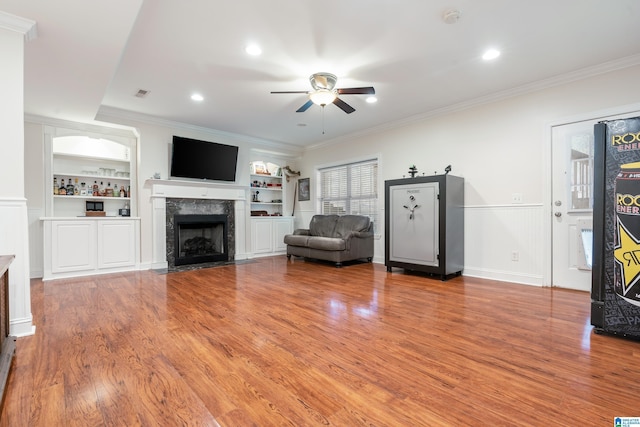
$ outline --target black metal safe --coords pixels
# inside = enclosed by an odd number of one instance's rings
[[[385,181],[385,265],[390,273],[393,267],[424,272],[440,276],[442,280],[462,273],[464,262],[464,178],[446,174],[389,180]]]

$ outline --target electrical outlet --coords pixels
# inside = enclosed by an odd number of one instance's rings
[[[523,203],[523,198],[522,193],[512,193],[512,203],[516,204],[517,203]]]
[[[511,256],[511,260],[514,261],[519,261],[519,252],[517,251],[513,251]]]

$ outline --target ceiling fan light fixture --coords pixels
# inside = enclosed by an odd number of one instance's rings
[[[310,83],[314,90],[333,90],[337,81],[337,78],[334,74],[323,72],[313,74],[309,77]]]
[[[337,95],[334,91],[325,89],[319,89],[309,94],[309,98],[314,104],[323,106],[332,103],[336,99]]]
[[[250,44],[245,47],[245,49],[246,53],[252,56],[258,56],[262,54],[262,50],[259,45],[255,44]]]

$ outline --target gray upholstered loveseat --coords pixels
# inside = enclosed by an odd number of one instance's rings
[[[287,257],[298,256],[335,262],[338,267],[342,266],[342,262],[360,259],[372,260],[374,252],[373,237],[373,225],[369,217],[358,215],[313,215],[308,229],[296,229],[293,234],[286,235],[283,242],[287,244]]]

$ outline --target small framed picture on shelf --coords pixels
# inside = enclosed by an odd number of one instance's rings
[[[265,163],[261,162],[252,162],[251,165],[251,173],[253,174],[266,175],[270,175],[269,171]]]
[[[309,201],[310,199],[310,178],[303,178],[298,180],[298,201]]]

